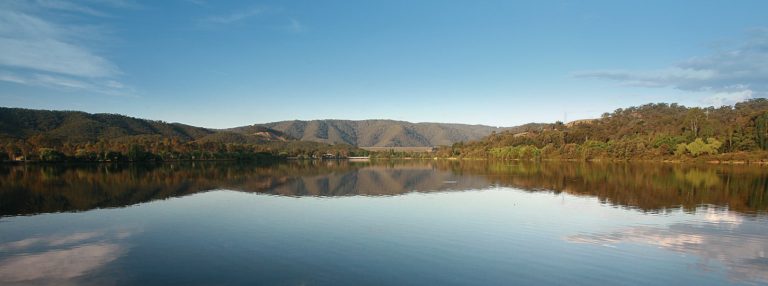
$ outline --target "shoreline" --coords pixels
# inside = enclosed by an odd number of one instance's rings
[[[699,165],[703,164],[712,165],[749,165],[768,166],[768,161],[732,160],[705,160],[691,159],[687,160],[673,159],[674,160],[666,159],[659,160],[647,159],[630,159],[626,160],[604,159],[590,159],[586,160],[576,159],[501,159],[479,158],[440,157],[423,158],[413,157],[393,158],[382,157],[378,158],[371,158],[370,161],[381,160],[435,160],[458,161],[472,161],[507,162],[515,161],[518,162],[582,162],[605,163],[651,163],[674,164],[686,164]]]
[[[42,161],[38,160],[16,161],[0,161],[0,165],[43,164],[151,164],[174,163],[215,162],[231,162],[254,163],[282,162],[299,161],[337,161],[360,162],[391,161],[408,161],[412,160],[421,161],[435,161],[439,160],[446,161],[476,161],[499,162],[569,162],[574,163],[578,162],[589,163],[643,163],[666,164],[703,165],[735,165],[758,166],[768,166],[768,160],[722,160],[700,159],[663,159],[659,160],[649,159],[630,159],[626,160],[606,159],[589,159],[585,160],[579,159],[503,159],[481,158],[439,157],[404,157],[400,158],[380,157],[316,158],[275,157],[267,160],[209,159],[183,160],[141,161]]]

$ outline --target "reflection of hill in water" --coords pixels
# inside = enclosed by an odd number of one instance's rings
[[[289,179],[287,183],[262,191],[271,194],[291,196],[339,196],[362,195],[372,196],[389,195],[397,195],[412,192],[427,192],[451,190],[457,190],[480,189],[488,186],[488,181],[478,176],[458,176],[448,171],[435,169],[428,166],[420,167],[402,167],[394,168],[382,166],[370,166],[343,172],[334,172],[320,175],[296,177]]]
[[[290,163],[268,166],[228,163],[205,163],[146,166],[90,165],[71,167],[46,165],[12,166],[0,166],[0,215],[29,214],[60,211],[78,211],[96,208],[117,207],[218,189],[226,189],[289,196],[312,196],[395,195],[413,192],[426,192],[480,189],[498,185],[535,191],[542,190],[597,197],[603,202],[651,211],[657,211],[682,206],[689,211],[702,204],[722,206],[744,213],[764,212],[768,207],[768,171],[763,168],[723,166],[685,167],[673,165],[645,164],[609,164],[555,163],[533,164],[443,161],[413,162],[390,164],[318,162]]]

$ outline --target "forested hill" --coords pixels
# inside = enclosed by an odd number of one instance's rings
[[[333,144],[340,143],[364,147],[421,147],[445,145],[450,145],[457,142],[462,142],[480,139],[494,132],[498,132],[511,129],[480,125],[455,124],[441,123],[417,123],[389,120],[319,120],[305,121],[293,120],[253,125],[230,129],[235,132],[245,132],[256,127],[266,127],[283,132],[289,136],[302,140]],[[515,130],[524,130],[517,127]]]
[[[264,127],[257,127],[237,132],[196,127],[182,124],[148,120],[113,114],[94,114],[72,111],[50,111],[0,107],[0,162],[9,161],[40,161],[59,162],[66,161],[89,162],[118,162],[204,160],[271,160],[281,157],[311,157],[328,156],[341,157],[352,156],[364,151],[348,145],[330,145],[314,142],[302,142],[289,137],[280,132]]]
[[[92,114],[76,111],[55,111],[0,107],[0,143],[23,141],[41,141],[34,144],[44,146],[68,143],[77,144],[101,141],[123,141],[128,142],[168,140],[173,139],[183,142],[255,144],[269,142],[298,140],[331,144],[344,144],[367,147],[420,147],[448,145],[458,142],[478,140],[494,132],[509,130],[516,132],[538,128],[544,125],[534,123],[516,127],[501,128],[481,125],[438,123],[417,123],[389,120],[362,120],[358,121],[342,120],[285,121],[247,126],[223,130],[210,129],[181,124],[135,118],[116,114]]]
[[[282,133],[265,128],[250,134],[244,134],[224,132],[176,123],[170,123],[148,120],[113,114],[92,114],[75,111],[58,111],[36,110],[0,107],[0,142],[13,142],[19,140],[53,141],[72,144],[110,140],[150,140],[175,139],[184,142],[197,140],[201,142],[244,143],[279,140],[286,140]]]
[[[730,106],[699,108],[691,108],[675,104],[649,104],[617,110],[594,119],[544,124],[535,123],[507,128],[476,125],[434,123],[416,123],[388,120],[336,120],[286,121],[221,130],[208,129],[181,124],[147,120],[112,114],[91,114],[73,111],[49,111],[12,108],[0,108],[0,140],[9,158],[37,156],[45,148],[73,156],[77,153],[98,154],[113,150],[127,154],[132,145],[137,145],[154,154],[170,154],[171,158],[193,153],[208,154],[206,158],[230,154],[259,151],[290,155],[317,156],[330,153],[345,156],[360,151],[352,146],[373,147],[399,147],[446,146],[427,156],[512,159],[533,158],[571,159],[677,159],[697,157],[732,160],[768,160],[768,99],[754,99]]]
[[[548,158],[591,159],[608,158],[615,159],[686,158],[702,156],[710,156],[727,159],[730,154],[749,154],[743,158],[763,160],[768,148],[768,99],[754,99],[730,106],[699,108],[690,108],[675,104],[650,104],[622,109],[618,109],[611,113],[605,113],[599,119],[578,121],[566,124],[559,122],[530,129],[526,132],[501,132],[492,134],[478,141],[455,145],[441,150],[443,156],[516,158],[530,158],[537,157]]]

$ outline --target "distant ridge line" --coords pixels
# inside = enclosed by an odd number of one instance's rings
[[[298,140],[318,142],[330,144],[347,144],[362,147],[429,147],[449,145],[459,142],[467,142],[481,139],[495,132],[509,131],[518,132],[544,125],[537,123],[533,123],[515,127],[497,127],[479,124],[441,123],[426,122],[414,123],[405,121],[381,119],[351,120],[323,119],[325,120],[296,120],[280,121],[233,128],[226,130],[241,133],[250,133],[255,128],[269,128],[285,134]]]

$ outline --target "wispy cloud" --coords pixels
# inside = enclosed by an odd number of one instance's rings
[[[10,82],[20,84],[28,84],[28,80],[27,80],[21,76],[15,74],[9,73],[0,73],[0,81]]]
[[[717,76],[717,72],[713,70],[701,70],[677,67],[649,71],[607,70],[587,71],[575,73],[577,77],[587,77],[614,80],[630,86],[651,87],[666,87],[671,86],[685,90],[696,89],[692,84],[710,80]]]
[[[60,90],[79,91],[93,92],[102,94],[120,96],[126,96],[131,95],[135,90],[118,81],[113,79],[89,78],[76,78],[65,76],[50,74],[46,74],[34,73],[30,74],[18,72],[8,72],[0,71],[0,81],[8,82],[30,86],[34,86]]]
[[[183,0],[186,2],[191,3],[193,4],[202,6],[207,4],[207,1],[203,0]]]
[[[245,9],[239,9],[236,11],[229,13],[210,15],[198,21],[199,27],[205,29],[212,28],[214,29],[234,24],[243,25],[248,24],[249,20],[253,20],[258,17],[261,24],[260,28],[266,28],[277,31],[297,33],[304,32],[306,28],[299,19],[287,15],[284,9],[280,7],[259,6]],[[197,5],[207,5],[210,3],[204,2],[197,2],[200,0],[184,0]]]
[[[83,0],[91,3],[97,5],[106,6],[115,8],[130,9],[136,9],[144,7],[135,0]]]
[[[70,2],[59,0],[38,0],[34,2],[40,6],[40,7],[57,10],[78,13],[88,14],[88,15],[104,17],[108,15],[107,14],[92,8]]]
[[[304,26],[298,20],[294,18],[289,18],[289,29],[294,32],[301,32],[304,30]]]
[[[652,87],[669,87],[685,91],[702,92],[711,95],[703,101],[713,104],[731,104],[737,100],[742,100],[754,97],[763,97],[768,96],[768,29],[759,29],[753,31],[746,40],[737,48],[717,51],[707,56],[692,58],[662,69],[641,71],[631,70],[603,70],[583,71],[575,73],[576,77],[613,80],[629,86]]]
[[[95,52],[91,45],[102,38],[102,31],[86,25],[55,21],[57,17],[49,17],[63,12],[72,13],[77,17],[103,17],[108,15],[96,9],[71,2],[59,0],[40,0],[31,2],[16,2],[0,6],[0,59],[0,80],[20,84],[49,87],[59,87],[105,93],[115,93],[107,82],[117,82],[117,77],[122,74],[119,67],[102,55]],[[123,87],[121,92],[126,92]]]
[[[231,13],[222,15],[218,15],[210,16],[203,21],[207,23],[218,24],[230,24],[244,20],[258,15],[265,11],[261,8],[251,8],[244,10],[238,11]]]
[[[703,103],[713,106],[733,105],[735,103],[741,102],[750,99],[755,98],[754,91],[747,89],[742,90],[729,92],[717,92],[703,99]]]

